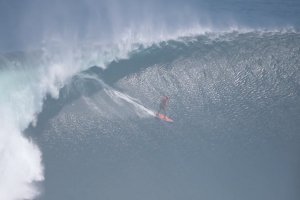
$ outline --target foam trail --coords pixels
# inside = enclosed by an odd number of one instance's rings
[[[105,93],[109,96],[114,100],[119,99],[121,99],[134,106],[135,110],[139,117],[146,117],[155,116],[155,111],[149,109],[137,102],[139,101],[139,100],[129,96],[129,95],[123,93],[114,89],[108,85],[98,78],[94,76],[83,74],[79,75],[83,78],[91,79],[96,81],[101,84],[101,85],[104,89]],[[117,100],[116,102],[118,103]]]
[[[144,117],[155,116],[155,112],[151,110],[136,102],[137,100],[127,95],[116,90],[110,89],[104,89],[105,92],[113,99],[117,97],[118,98],[122,99],[127,102],[134,106],[137,112],[137,113],[140,117]]]

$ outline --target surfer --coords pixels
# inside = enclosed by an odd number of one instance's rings
[[[158,116],[161,112],[162,110],[166,118],[166,109],[169,102],[169,97],[167,96],[163,96],[160,103],[158,112],[157,113]]]

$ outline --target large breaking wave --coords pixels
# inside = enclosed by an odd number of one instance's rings
[[[296,117],[283,124],[290,124],[285,136],[293,137],[300,127],[296,123],[299,105],[300,77],[299,67],[300,61],[300,36],[298,32],[288,31],[267,32],[251,31],[243,33],[234,31],[225,33],[213,33],[184,37],[153,43],[124,43],[108,46],[77,46],[72,48],[63,46],[48,46],[39,51],[5,54],[1,55],[0,94],[1,131],[0,136],[0,170],[3,175],[0,181],[0,199],[31,199],[38,195],[37,183],[44,180],[41,152],[30,138],[37,136],[32,133],[42,131],[46,132],[38,140],[49,144],[66,143],[76,143],[89,137],[95,127],[101,127],[103,135],[118,131],[120,127],[127,130],[144,129],[135,125],[128,125],[128,118],[136,120],[152,116],[157,106],[157,101],[161,95],[167,94],[173,98],[169,114],[180,123],[179,132],[184,130],[187,123],[196,130],[200,129],[209,134],[221,129],[228,132],[235,128],[229,124],[243,124],[249,121],[263,129],[263,125],[252,118],[260,111],[265,112],[282,112],[280,106],[292,106],[286,114],[277,118],[291,115]],[[88,114],[83,114],[79,111],[67,111],[78,98],[85,102]],[[31,124],[29,138],[25,137],[22,132]],[[50,122],[51,126],[45,131],[45,124]],[[72,135],[77,132],[83,135]],[[220,137],[231,137],[225,134]],[[275,125],[273,131],[277,134]],[[84,124],[80,123],[84,119]]]
[[[201,196],[196,191],[211,191],[220,181],[215,182],[204,174],[199,179],[211,181],[208,187],[193,178],[187,173],[176,177],[177,166],[198,175],[200,170],[196,170],[197,161],[205,161],[194,157],[201,143],[205,152],[218,148],[216,143],[227,149],[237,140],[243,144],[257,144],[257,138],[263,141],[279,139],[296,141],[299,130],[299,86],[300,82],[299,67],[299,4],[297,0],[256,1],[216,0],[211,2],[190,0],[156,1],[118,0],[54,1],[27,1],[1,0],[0,5],[0,127],[0,199],[8,200],[21,199],[34,199],[46,189],[42,198],[51,199],[123,199],[133,199],[131,194],[135,192],[125,180],[144,192],[149,186],[157,196],[134,196],[138,199],[171,199],[192,197],[190,199],[221,199],[215,195]],[[147,186],[136,177],[132,179],[120,170],[116,174],[108,170],[116,163],[129,171],[137,167],[125,162],[112,162],[107,166],[97,157],[101,153],[103,159],[114,160],[116,156],[106,152],[115,152],[132,143],[139,149],[144,145],[150,150],[164,143],[168,149],[157,156],[160,160],[156,160],[155,153],[148,155],[154,161],[148,163],[152,168],[147,168],[147,158],[139,163],[134,158],[130,161],[148,171],[140,175],[154,182]],[[172,126],[152,121],[160,96],[166,94],[171,97],[169,115],[177,121]],[[286,192],[276,196],[286,199],[295,192],[289,190],[298,184],[285,184],[291,179],[284,180],[269,190],[281,191],[284,187]],[[162,190],[170,179],[177,185],[182,194],[172,193],[170,189]],[[161,169],[155,173],[155,162],[165,164],[169,170]],[[78,149],[84,149],[84,153],[70,161],[74,152],[80,154]],[[83,160],[90,164],[102,163],[92,169],[83,164]],[[112,179],[99,175],[98,168],[110,175]],[[86,152],[96,152],[91,158],[98,161],[85,160],[90,155]],[[97,181],[104,179],[105,184],[99,190]],[[124,192],[113,187],[122,183]],[[295,150],[285,157],[294,159]],[[186,144],[191,146],[182,149],[174,147]],[[186,160],[189,170],[179,161]],[[186,188],[180,182],[191,181]],[[131,158],[126,152],[119,157]],[[155,179],[159,173],[166,179]],[[88,187],[84,184],[90,181],[96,181]],[[163,141],[173,140],[172,146]],[[176,152],[183,157],[173,155],[169,152]],[[247,194],[247,190],[240,189],[242,194]],[[132,155],[138,154],[133,147]],[[68,189],[74,187],[68,195]],[[173,162],[179,165],[168,165]],[[238,180],[235,186],[239,188]],[[169,135],[179,136],[174,138]]]

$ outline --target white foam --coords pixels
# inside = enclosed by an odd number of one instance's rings
[[[37,181],[41,181],[44,179],[43,174],[43,168],[41,160],[41,153],[35,144],[23,136],[22,132],[27,126],[33,118],[34,111],[42,108],[40,104],[35,105],[35,98],[31,90],[33,85],[30,82],[24,71],[1,71],[0,77],[0,91],[2,91],[0,102],[0,123],[1,121],[0,138],[0,199],[5,199],[9,200],[18,199],[31,199],[40,193],[35,189],[34,184]]]
[[[147,117],[151,117],[155,116],[155,112],[154,111],[149,109],[142,105],[139,100],[130,96],[115,89],[114,89],[105,83],[100,79],[94,76],[85,74],[80,74],[81,78],[85,78],[97,81],[104,89],[104,92],[116,103],[120,105],[122,104],[122,101],[124,101],[132,105],[135,110],[135,112],[139,117],[143,117],[143,118]],[[98,110],[99,108],[86,98],[85,100],[87,103],[89,105],[95,109]]]
[[[59,98],[59,90],[76,74],[80,71],[89,68],[91,62],[96,64],[105,66],[105,63],[110,62],[117,57],[125,56],[127,50],[117,49],[112,48],[104,51],[100,49],[97,53],[89,54],[81,49],[77,48],[62,46],[54,47],[46,47],[40,57],[31,59],[19,60],[7,61],[5,67],[1,68],[0,75],[0,121],[1,125],[0,132],[0,199],[6,200],[25,199],[33,199],[40,193],[35,183],[44,180],[42,160],[42,155],[36,144],[32,141],[24,136],[22,132],[27,128],[30,123],[36,123],[36,116],[42,109],[43,101],[48,93],[55,98]],[[90,49],[90,53],[96,50]]]
[[[128,95],[113,89],[104,89],[107,94],[114,100],[122,99],[123,100],[129,103],[134,106],[136,113],[139,117],[151,117],[155,116],[155,112],[154,111],[149,109],[142,105],[143,104],[138,103],[138,100],[133,98]]]

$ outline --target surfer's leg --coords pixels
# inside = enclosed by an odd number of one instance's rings
[[[166,108],[164,107],[163,109],[164,117],[165,119],[167,115],[166,111]]]
[[[160,106],[156,114],[158,116],[159,115],[161,111],[161,107]]]
[[[163,109],[164,111],[164,108],[160,103],[159,108],[157,112],[157,116],[158,115],[160,114]]]

